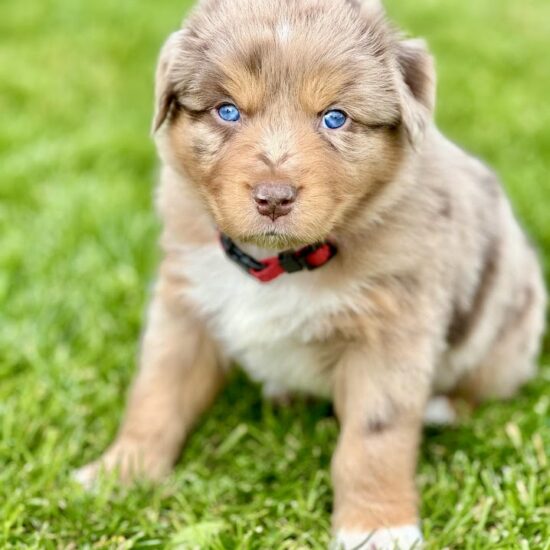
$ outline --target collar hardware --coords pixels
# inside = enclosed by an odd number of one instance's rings
[[[335,245],[329,242],[318,243],[304,247],[300,249],[283,251],[276,256],[269,257],[262,260],[258,260],[242,251],[231,238],[221,233],[220,238],[221,244],[227,256],[252,276],[261,282],[266,283],[271,281],[285,273],[293,273],[304,270],[315,270],[330,261],[338,253]]]

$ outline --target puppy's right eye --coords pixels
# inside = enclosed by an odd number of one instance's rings
[[[234,104],[226,103],[219,106],[216,110],[219,117],[226,122],[235,122],[239,121],[241,115],[239,110]]]
[[[334,130],[338,129],[344,126],[347,122],[348,118],[347,114],[342,111],[337,109],[333,109],[328,111],[324,113],[322,120],[323,127],[327,129]]]

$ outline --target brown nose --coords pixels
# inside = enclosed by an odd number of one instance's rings
[[[264,182],[257,185],[253,190],[252,194],[257,206],[258,212],[262,215],[269,216],[273,221],[279,217],[287,215],[292,210],[292,206],[296,199],[297,193],[295,187],[287,183]]]

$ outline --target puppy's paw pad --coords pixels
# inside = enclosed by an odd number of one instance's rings
[[[398,527],[384,528],[369,532],[360,532],[341,530],[337,533],[336,537],[332,545],[331,550],[421,550],[423,539],[419,528],[415,525],[407,525]]]

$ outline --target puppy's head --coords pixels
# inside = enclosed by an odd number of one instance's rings
[[[282,248],[320,241],[361,215],[368,215],[369,206],[391,181],[404,158],[417,146],[429,121],[434,101],[432,61],[420,42],[399,40],[386,23],[377,0],[204,0],[183,29],[173,34],[164,46],[157,71],[157,109],[153,128],[159,132],[165,159],[197,187],[219,228],[233,238],[272,248]]]

